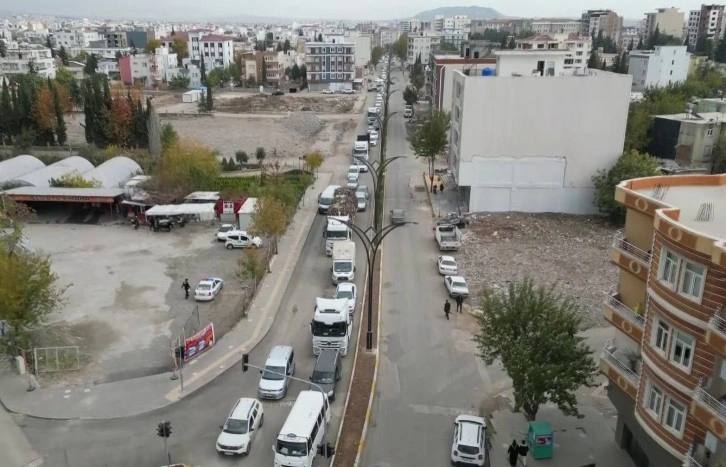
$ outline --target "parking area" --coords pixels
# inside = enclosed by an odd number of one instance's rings
[[[50,316],[48,326],[38,332],[38,345],[43,346],[80,346],[82,371],[57,375],[44,383],[105,382],[144,376],[169,370],[171,364],[170,343],[185,327],[187,334],[211,321],[218,339],[236,324],[241,316],[245,290],[236,278],[237,260],[242,250],[228,250],[215,239],[216,225],[194,224],[164,232],[154,232],[145,227],[135,231],[129,224],[109,224],[91,225],[34,223],[26,226],[25,233],[33,248],[50,256],[53,270],[62,284],[68,285],[65,305]],[[218,277],[224,279],[224,287],[213,302],[194,302],[193,289],[201,278]],[[192,296],[185,301],[182,283],[187,277],[192,286]]]

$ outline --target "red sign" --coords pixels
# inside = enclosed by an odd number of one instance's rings
[[[188,361],[196,357],[213,346],[215,342],[215,337],[213,323],[210,323],[196,334],[190,337],[186,338],[184,345],[184,361]]]

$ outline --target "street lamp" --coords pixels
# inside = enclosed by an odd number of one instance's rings
[[[366,257],[368,269],[367,308],[367,317],[366,350],[372,350],[373,335],[372,330],[372,312],[373,286],[374,266],[378,250],[383,240],[389,233],[398,228],[408,224],[418,224],[417,222],[407,221],[401,223],[388,225],[377,231],[372,227],[363,229],[350,222],[340,220],[338,221],[348,226],[356,235],[361,241],[366,251]]]
[[[373,224],[377,229],[382,223],[382,194],[379,190],[379,186],[382,190],[382,185],[380,185],[380,181],[384,179],[384,174],[387,167],[390,163],[398,159],[404,158],[407,156],[397,156],[390,159],[370,162],[361,158],[356,159],[367,167],[373,182],[374,204],[374,213]]]

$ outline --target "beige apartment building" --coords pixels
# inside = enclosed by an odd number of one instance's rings
[[[658,8],[655,12],[645,13],[644,34],[647,38],[658,28],[660,33],[669,35],[680,38],[683,37],[684,29],[685,13],[678,10],[678,8],[672,7],[668,8]]]

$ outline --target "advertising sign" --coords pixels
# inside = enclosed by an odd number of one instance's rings
[[[196,357],[213,346],[215,342],[215,337],[213,323],[210,323],[193,336],[186,338],[184,345],[184,362],[188,361]]]

